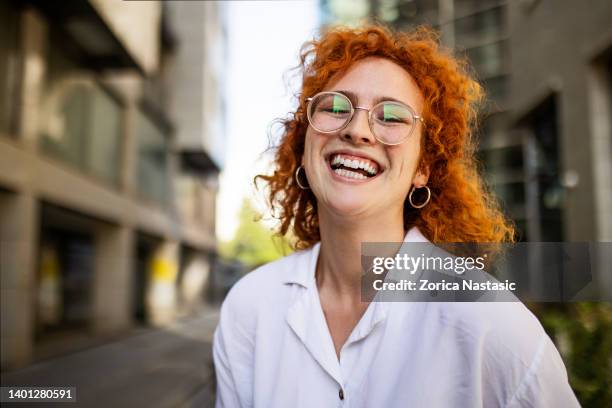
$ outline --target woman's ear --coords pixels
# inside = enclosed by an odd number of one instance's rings
[[[419,167],[416,172],[413,179],[413,185],[418,188],[427,185],[427,184],[429,177],[430,172],[429,171],[429,167],[427,166],[419,166]]]

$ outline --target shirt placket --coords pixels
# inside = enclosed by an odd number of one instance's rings
[[[287,317],[287,321],[289,325],[301,341],[311,356],[319,365],[335,382],[338,386],[338,391],[334,398],[341,402],[348,400],[343,385],[343,379],[341,373],[340,367],[326,322],[320,304],[316,290],[309,288],[305,288],[304,292],[289,310]]]
[[[343,381],[340,385],[339,394],[339,407],[348,407],[353,405],[351,401],[355,391],[363,379],[363,376],[357,375],[355,368],[357,356],[370,357],[372,350],[368,350],[368,338],[379,325],[386,319],[387,313],[387,304],[377,302],[373,304],[366,310],[366,314],[362,317],[342,348],[341,350],[339,363],[341,375]],[[365,348],[365,353],[358,352],[364,348]],[[368,373],[362,373],[364,376]]]

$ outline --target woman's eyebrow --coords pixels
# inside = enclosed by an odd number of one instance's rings
[[[407,103],[396,98],[391,97],[387,96],[379,96],[374,99],[373,104],[374,105],[384,101],[389,101],[398,102],[403,104],[408,105]],[[354,92],[345,90],[338,90],[334,92],[337,92],[343,94],[349,98],[353,104],[357,105],[358,103],[358,96]]]

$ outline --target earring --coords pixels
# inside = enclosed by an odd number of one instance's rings
[[[409,202],[413,208],[419,209],[424,207],[429,203],[431,196],[431,192],[428,186],[419,187],[419,189],[424,187],[427,191],[427,196],[426,200],[422,203],[417,205],[414,204],[413,199],[413,193],[418,188],[413,186],[408,196]]]
[[[305,174],[305,170],[303,166],[301,165],[296,169],[295,174],[295,179],[300,189],[305,190],[311,189],[308,187],[310,186],[306,186],[301,183],[299,179],[299,172],[300,170],[304,170],[304,174]]]

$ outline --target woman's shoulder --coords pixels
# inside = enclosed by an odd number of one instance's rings
[[[438,316],[442,325],[455,329],[455,341],[464,345],[466,353],[477,355],[482,367],[491,373],[505,373],[497,380],[490,378],[485,380],[506,396],[506,401],[518,398],[525,393],[543,393],[542,386],[547,389],[553,384],[566,393],[569,389],[566,371],[561,357],[553,342],[546,332],[536,316],[520,301],[513,302],[475,302],[439,304]],[[568,398],[572,395],[569,391]]]
[[[222,308],[234,310],[237,314],[244,313],[250,315],[265,304],[279,304],[290,293],[291,283],[306,285],[311,277],[318,250],[318,244],[308,249],[295,252],[279,259],[263,265],[248,273],[236,282],[225,298]]]
[[[441,324],[449,326],[462,333],[467,337],[477,341],[492,352],[497,353],[506,351],[526,364],[530,364],[541,340],[548,337],[536,316],[519,300],[512,302],[477,302],[437,303],[438,309],[438,314]]]
[[[504,372],[513,385],[507,395],[508,407],[529,406],[579,407],[579,404],[569,384],[567,372],[562,358],[556,346],[544,329],[537,317],[520,301],[510,302],[473,303],[462,311],[462,320],[470,319],[467,313],[471,313],[475,316],[474,323],[465,326],[477,332],[483,345],[483,356],[490,365]],[[486,380],[495,383],[495,379]]]
[[[445,333],[452,333],[447,339],[458,348],[458,352],[469,359],[471,364],[477,367],[482,374],[483,388],[487,390],[485,397],[488,401],[504,401],[504,406],[554,406],[573,407],[578,406],[574,395],[568,383],[567,373],[562,359],[554,344],[534,314],[522,302],[507,302],[433,303],[428,305],[434,312],[441,327],[446,327]]]

